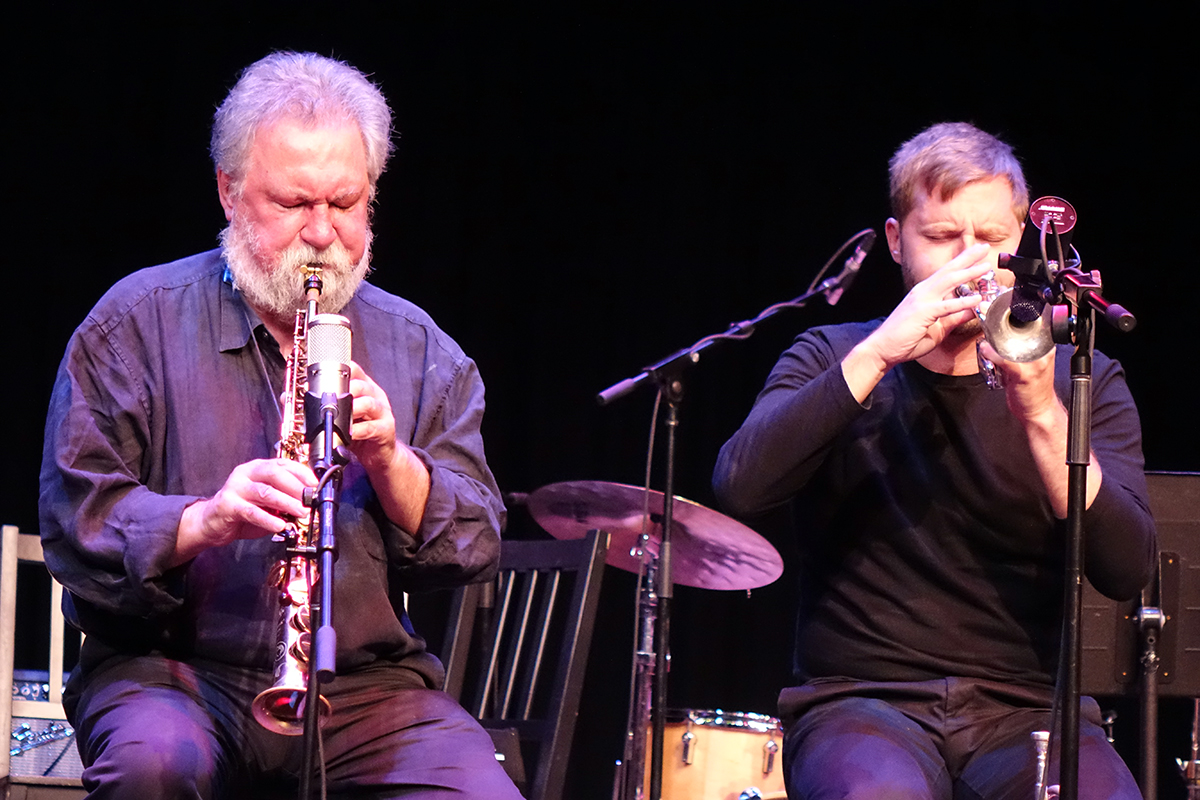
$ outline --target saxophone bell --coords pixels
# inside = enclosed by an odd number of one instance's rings
[[[252,702],[252,713],[257,722],[268,730],[285,735],[302,735],[312,637],[311,625],[310,592],[316,575],[313,566],[304,556],[294,556],[285,561],[278,562],[272,571],[272,582],[280,588],[280,612],[277,618],[277,641],[274,666],[275,684],[258,694]],[[324,724],[332,710],[329,701],[322,695],[318,716],[319,723]]]

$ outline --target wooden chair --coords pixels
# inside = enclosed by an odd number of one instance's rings
[[[4,525],[0,542],[0,731],[12,731],[9,747],[0,747],[0,797],[16,800],[71,800],[86,796],[78,776],[82,768],[77,754],[73,731],[67,723],[61,700],[65,628],[62,610],[63,587],[50,579],[49,638],[48,670],[44,685],[38,681],[21,681],[25,693],[14,692],[14,662],[16,654],[18,567],[22,562],[44,564],[40,539],[37,535],[20,533],[16,526]],[[15,755],[10,751],[18,748],[22,751]]]
[[[504,541],[496,583],[460,588],[452,604],[443,654],[447,673],[446,689],[490,731],[510,775],[529,800],[559,800],[562,796],[599,595],[609,535],[592,530],[584,539],[561,541]],[[527,772],[532,779],[523,786]],[[509,745],[518,740],[519,750]]]

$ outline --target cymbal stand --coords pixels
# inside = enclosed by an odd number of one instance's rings
[[[720,341],[746,339],[752,334],[757,324],[785,309],[802,307],[815,296],[822,294],[830,305],[834,304],[853,278],[875,238],[873,230],[865,229],[851,237],[825,265],[818,278],[851,243],[860,242],[841,274],[812,287],[798,298],[770,306],[753,319],[731,324],[726,331],[708,336],[644,369],[637,375],[619,382],[600,392],[596,399],[603,406],[629,394],[646,381],[655,383],[668,404],[667,423],[668,430],[661,542],[656,561],[656,588],[651,638],[645,629],[640,631],[639,655],[649,637],[654,641],[654,672],[648,676],[645,670],[634,675],[634,691],[643,693],[652,680],[654,688],[649,704],[652,726],[651,755],[648,800],[660,800],[662,779],[670,615],[673,587],[671,576],[671,530],[673,517],[676,431],[678,426],[678,407],[684,394],[683,373],[688,367],[697,363],[703,351]],[[633,759],[622,764],[618,784],[626,791],[616,800],[642,800],[641,776],[644,763],[644,746],[631,748]],[[639,694],[632,699],[628,739],[636,742],[644,725],[632,718],[644,719],[646,698]],[[648,619],[645,615],[638,620],[644,626]]]
[[[618,773],[618,800],[659,800],[661,794],[669,650],[669,623],[673,587],[670,570],[671,534],[673,515],[676,430],[678,426],[678,405],[683,389],[682,381],[675,376],[661,390],[668,403],[668,429],[663,512],[658,555],[651,554],[647,545],[649,519],[647,515],[639,545],[642,551],[639,591],[639,627],[634,659],[634,672],[624,760]],[[645,731],[650,727],[650,767],[648,793],[642,788],[645,771]]]
[[[631,679],[630,700],[623,757],[618,768],[614,785],[613,800],[637,800],[643,796],[647,737],[652,716],[653,685],[656,663],[655,652],[655,632],[657,628],[657,595],[656,586],[657,560],[646,547],[648,537],[643,535],[639,544],[642,557],[638,580],[637,623],[633,660],[634,667]]]

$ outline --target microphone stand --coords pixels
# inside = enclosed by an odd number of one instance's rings
[[[1086,506],[1086,474],[1090,459],[1090,415],[1091,411],[1092,313],[1079,314],[1076,325],[1079,342],[1071,363],[1071,390],[1067,447],[1068,483],[1067,548],[1064,608],[1065,630],[1063,648],[1066,658],[1064,675],[1062,733],[1060,763],[1060,800],[1076,800],[1078,793],[1079,704],[1081,675],[1081,634],[1083,542],[1082,514]]]
[[[657,628],[654,643],[654,689],[650,703],[651,729],[651,756],[649,782],[649,800],[660,800],[663,774],[663,737],[665,726],[671,602],[673,595],[671,572],[671,534],[673,515],[676,434],[679,422],[678,408],[684,394],[683,373],[687,367],[698,362],[701,353],[719,341],[749,338],[757,324],[785,309],[802,307],[817,294],[824,294],[832,306],[858,270],[856,265],[790,301],[770,306],[753,319],[732,324],[725,332],[704,337],[690,347],[678,351],[631,377],[614,384],[597,395],[598,404],[604,406],[627,395],[646,382],[655,382],[667,403],[667,449],[661,541],[655,574],[657,578],[657,613],[641,616]],[[644,749],[636,747],[631,763],[622,763],[623,780],[619,780],[620,800],[639,800],[644,766]],[[874,231],[867,229],[856,234],[842,246],[826,266],[851,243],[870,234],[870,239],[857,257],[859,265],[874,237]],[[630,733],[638,726],[644,731],[645,719],[632,719],[643,712],[631,697]]]
[[[1108,322],[1123,332],[1131,331],[1137,321],[1125,309],[1104,299],[1100,293],[1099,272],[1084,273],[1074,267],[1060,270],[1055,279],[1057,294],[1066,296],[1075,313],[1071,322],[1067,322],[1068,340],[1077,343],[1071,362],[1071,392],[1068,413],[1067,465],[1068,469],[1068,503],[1064,613],[1062,719],[1059,796],[1061,800],[1075,800],[1078,796],[1079,735],[1079,707],[1081,676],[1081,637],[1083,558],[1083,516],[1087,503],[1087,471],[1090,460],[1091,390],[1095,311],[1100,311]],[[1054,339],[1059,340],[1062,326],[1056,318]]]
[[[344,448],[336,445],[335,419],[349,419],[350,395],[327,392],[321,395],[319,410],[323,445],[320,457],[312,466],[320,482],[313,491],[310,504],[315,510],[318,534],[315,549],[308,557],[318,561],[318,603],[310,603],[312,640],[309,650],[310,655],[304,713],[304,745],[299,792],[300,800],[309,800],[312,796],[311,780],[320,761],[319,736],[320,684],[330,682],[335,677],[337,637],[333,624],[333,591],[336,554],[335,520],[342,470],[349,460]]]

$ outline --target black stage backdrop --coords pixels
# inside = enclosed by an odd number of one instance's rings
[[[1197,283],[1186,242],[1194,208],[1196,69],[1184,50],[1183,21],[1145,4],[1107,15],[1063,9],[974,9],[973,4],[871,3],[768,5],[694,2],[609,8],[602,4],[206,4],[200,9],[59,2],[33,8],[32,22],[8,28],[10,248],[7,295],[9,379],[3,520],[34,531],[43,417],[57,362],[72,330],[109,285],[132,270],[213,247],[223,220],[206,151],[211,114],[242,67],[274,49],[309,49],[348,60],[379,80],[397,115],[398,153],[380,182],[374,282],[423,306],[478,362],[488,388],[487,455],[505,492],[524,492],[565,479],[641,482],[653,396],[648,389],[603,409],[594,393],[683,346],[802,292],[821,265],[850,234],[887,218],[886,161],[897,144],[932,122],[964,118],[1015,144],[1035,195],[1054,194],[1073,202],[1080,217],[1074,241],[1089,268],[1102,269],[1106,296],[1135,312],[1140,324],[1129,336],[1100,328],[1097,345],[1123,362],[1143,415],[1148,468],[1198,471],[1191,331]],[[679,588],[673,621],[671,706],[769,712],[789,672],[791,574],[751,595]],[[808,325],[884,315],[901,296],[900,282],[884,247],[877,247],[841,303],[777,316],[747,342],[714,347],[690,374],[679,433],[678,494],[712,507],[710,476],[717,449],[742,420],[776,356]],[[625,721],[635,589],[633,576],[608,568],[571,771],[569,797],[606,799]],[[1186,729],[1164,714],[1163,758],[1186,755]],[[514,508],[508,536],[534,539],[540,532],[521,508]],[[1136,754],[1136,712],[1117,723],[1124,751]],[[790,558],[780,524],[761,527]],[[1183,789],[1167,774],[1163,796]]]

